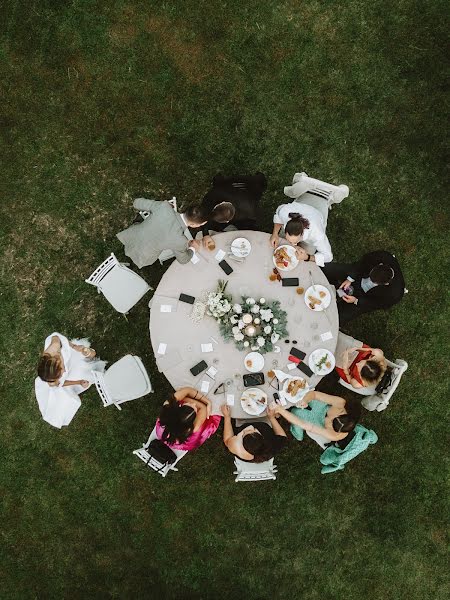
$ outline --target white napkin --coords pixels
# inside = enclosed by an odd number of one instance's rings
[[[234,406],[234,400],[235,402],[234,394],[228,394],[227,392],[226,397],[226,402],[228,406]]]
[[[322,341],[326,341],[332,339],[333,337],[333,336],[331,332],[332,331],[328,331],[320,335]]]
[[[203,380],[201,382],[201,392],[206,393],[208,392],[210,385],[211,384],[207,381]]]
[[[226,255],[226,254],[223,250],[219,249],[215,256],[215,259],[219,262],[223,261],[222,260]]]

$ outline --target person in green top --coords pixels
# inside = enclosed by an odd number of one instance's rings
[[[273,410],[276,414],[283,416],[291,425],[291,432],[296,439],[303,440],[304,431],[321,436],[330,442],[340,443],[353,431],[359,419],[361,410],[359,401],[350,401],[340,397],[313,390],[307,393],[302,400],[303,408],[294,408],[290,411],[275,403]]]

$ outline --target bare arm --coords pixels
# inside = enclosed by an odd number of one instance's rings
[[[201,392],[194,388],[190,387],[183,387],[176,391],[174,394],[175,399],[178,401],[188,398],[195,401],[197,403],[206,407],[207,411],[207,417],[208,419],[211,413],[212,404],[210,399]]]
[[[314,390],[305,396],[305,400],[309,402],[310,399],[314,399],[337,408],[345,408],[345,401],[342,397],[334,396],[318,391]],[[309,399],[307,399],[310,393],[313,394],[313,397]]]
[[[282,415],[287,421],[294,425],[299,426],[307,432],[314,433],[332,441],[337,441],[346,437],[347,433],[341,433],[335,432],[320,426],[314,425],[308,422],[301,419],[289,411],[277,405],[276,409],[278,414]]]

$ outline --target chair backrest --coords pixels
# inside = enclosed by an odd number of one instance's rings
[[[290,197],[296,198],[303,193],[307,192],[320,197],[327,201],[329,206],[332,204],[339,203],[349,195],[349,189],[347,185],[342,184],[337,186],[308,176],[305,172],[294,174],[293,186],[286,186],[284,189],[284,193]]]
[[[112,252],[111,255],[96,268],[89,278],[85,279],[85,282],[94,286],[97,287],[106,274],[112,270],[116,266],[120,266],[119,262]]]
[[[104,374],[100,372],[96,371],[91,371],[97,391],[102,401],[104,408],[113,404],[120,410],[122,409],[115,403],[108,391],[107,387],[105,383]]]
[[[276,479],[276,475],[277,469],[273,462],[273,458],[262,463],[254,463],[243,461],[236,457],[234,458],[235,465],[237,470],[233,473],[237,475],[235,479],[236,482],[245,481],[251,481],[274,480]]]
[[[114,404],[121,411],[120,404],[144,396],[153,391],[147,372],[140,358],[132,355],[126,355],[111,365],[104,374],[94,371],[92,373],[96,387],[104,407]]]
[[[156,427],[154,427],[147,441],[142,447],[132,452],[145,463],[147,467],[159,473],[162,477],[166,477],[170,470],[178,471],[176,465],[187,453],[187,451],[177,450],[173,449],[173,451],[177,457],[176,461],[170,465],[163,465],[156,460],[148,451],[149,444],[152,440],[157,439],[156,431]]]
[[[393,376],[390,385],[383,392],[374,394],[363,399],[362,404],[367,410],[380,412],[386,409],[390,402],[392,396],[397,388],[404,373],[408,367],[408,363],[401,359],[397,359],[393,362],[387,359],[387,363],[393,370]]]

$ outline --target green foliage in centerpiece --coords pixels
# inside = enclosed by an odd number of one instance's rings
[[[239,350],[248,351],[257,351],[263,354],[273,351],[275,344],[283,337],[287,336],[287,313],[280,306],[280,302],[276,300],[267,302],[265,298],[260,298],[258,301],[251,297],[242,297],[242,301],[233,305],[230,311],[219,321],[219,327],[222,337],[227,341],[233,340]]]

